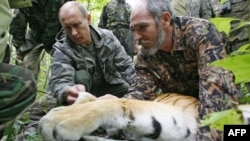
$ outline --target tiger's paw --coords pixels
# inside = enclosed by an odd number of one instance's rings
[[[85,93],[81,93],[79,97],[73,105],[67,106],[63,106],[54,108],[48,112],[45,116],[40,119],[38,127],[38,131],[41,135],[46,141],[67,140],[80,140],[83,135],[88,135],[92,132],[97,128],[99,127],[98,122],[93,119],[99,120],[98,119],[98,117],[93,117],[95,118],[90,120],[92,121],[88,121],[89,115],[91,115],[91,108],[84,109],[88,106],[84,106],[86,103],[95,101],[96,97],[91,94],[84,92]],[[87,128],[83,130],[82,126]]]

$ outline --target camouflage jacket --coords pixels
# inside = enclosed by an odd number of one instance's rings
[[[116,27],[117,26],[121,27],[125,27],[125,28],[129,29],[130,22],[131,6],[123,0],[112,0],[106,4],[103,8],[103,9],[102,13],[100,17],[100,21],[98,25],[98,27],[109,29],[112,29]]]
[[[98,27],[99,27],[111,30],[118,39],[125,49],[128,55],[133,56],[134,54],[134,43],[135,45],[133,33],[129,27],[130,23],[131,7],[128,3],[125,2],[125,0],[112,0],[106,4],[103,8],[103,10],[100,17],[100,21],[98,25]]]
[[[81,46],[74,44],[68,37],[64,37],[56,41],[54,45],[55,51],[53,55],[53,61],[51,67],[51,75],[49,83],[49,88],[53,95],[57,98],[62,102],[62,96],[65,90],[69,87],[75,85],[75,71],[83,69],[91,73],[95,68],[95,60],[94,60],[83,55],[86,51]],[[128,56],[118,40],[111,31],[104,29],[100,29],[90,26],[90,30],[93,42],[94,42],[94,47],[98,55],[96,56],[99,63],[105,79],[107,83],[113,84],[117,84],[126,81],[129,83],[132,83],[132,80],[135,74],[134,63],[133,65],[132,59]]]
[[[13,36],[13,40],[12,40],[15,47],[19,48],[21,45],[25,47],[24,51],[28,50],[34,47],[30,45],[25,42],[25,39],[30,40],[31,40],[37,45],[43,43],[47,52],[49,52],[52,48],[53,43],[55,42],[55,38],[56,34],[60,31],[61,27],[61,26],[58,19],[58,13],[59,9],[63,3],[65,1],[63,0],[32,0],[32,7],[24,8],[20,8],[19,10],[15,10],[15,15],[12,22],[10,26],[10,32]],[[29,30],[28,35],[26,34],[28,29]],[[29,28],[27,28],[27,23],[29,26]]]
[[[171,0],[174,8],[175,14],[177,16],[187,16],[198,17],[208,19],[214,17],[215,17],[216,9],[214,9],[212,1],[216,1],[214,0],[180,0]]]
[[[145,56],[139,51],[137,55],[137,59],[135,63],[135,67],[137,71],[137,75],[134,79],[134,84],[132,84],[128,94],[124,97],[128,98],[145,99],[153,99],[159,93],[175,92],[176,93],[191,95],[197,97],[199,92],[199,82],[202,73],[208,71],[208,64],[216,60],[224,58],[226,54],[225,48],[219,33],[216,29],[213,24],[204,19],[188,17],[182,16],[184,17],[176,17],[173,27],[174,27],[173,38],[173,49],[170,53],[159,51],[154,55],[150,56]]]

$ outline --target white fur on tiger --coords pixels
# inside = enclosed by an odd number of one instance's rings
[[[39,123],[39,132],[43,138],[47,141],[79,140],[84,138],[86,136],[85,140],[87,140],[87,136],[100,127],[107,129],[112,128],[121,129],[130,135],[134,141],[140,141],[194,141],[197,133],[197,127],[196,118],[198,114],[197,109],[198,101],[193,98],[177,95],[178,96],[182,97],[181,102],[175,102],[176,105],[166,104],[167,99],[164,100],[164,96],[154,101],[146,101],[127,99],[118,99],[98,100],[92,95],[88,93],[82,93],[79,99],[73,105],[54,108],[43,117],[41,119]]]

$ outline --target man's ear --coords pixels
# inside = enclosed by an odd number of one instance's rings
[[[168,27],[170,24],[171,20],[171,16],[169,12],[164,12],[162,15],[162,19],[161,17],[163,27]]]

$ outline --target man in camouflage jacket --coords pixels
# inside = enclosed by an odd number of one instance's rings
[[[199,108],[199,121],[207,114],[232,108],[237,105],[237,97],[242,96],[241,92],[237,90],[234,84],[234,78],[232,72],[219,67],[210,66],[209,64],[212,62],[226,57],[225,45],[220,37],[219,33],[216,29],[213,24],[204,19],[189,17],[174,17],[173,8],[169,0],[158,0],[157,3],[153,0],[141,0],[132,8],[131,19],[131,27],[135,33],[135,38],[143,48],[138,52],[135,64],[137,75],[134,79],[134,83],[132,83],[128,93],[125,97],[146,100],[151,100],[161,93],[176,93],[193,96],[199,99],[201,104]],[[199,128],[197,140],[204,141],[221,141],[223,137],[223,133],[214,129],[207,127]]]
[[[113,94],[121,98],[127,91],[130,84],[135,74],[134,66],[131,58],[127,54],[117,38],[113,34],[110,30],[94,28],[94,27],[90,25],[90,16],[84,6],[76,2],[67,2],[61,9],[59,15],[61,23],[67,36],[59,38],[53,46],[55,50],[53,57],[53,61],[51,65],[51,76],[49,82],[49,89],[56,98],[63,104],[69,104],[73,103],[75,99],[81,91],[87,91],[97,96],[101,96],[105,94]],[[65,36],[63,32],[61,36]]]
[[[25,109],[34,102],[36,97],[37,91],[36,82],[32,73],[28,70],[19,66],[12,65],[1,62],[3,61],[3,57],[5,53],[5,49],[7,44],[7,39],[8,35],[7,30],[12,18],[11,8],[24,7],[31,6],[31,1],[27,0],[22,0],[18,1],[18,0],[13,1],[5,0],[0,0],[0,18],[2,19],[0,23],[0,61],[0,141],[2,136],[2,134],[4,129],[24,112]]]
[[[31,70],[37,78],[39,73],[40,62],[44,48],[47,53],[52,54],[53,50],[52,51],[52,46],[55,41],[55,37],[57,33],[61,30],[61,26],[58,20],[58,13],[59,9],[63,3],[68,0],[32,0],[32,7],[23,8],[15,9],[14,13],[15,15],[11,23],[10,28],[10,32],[13,36],[12,42],[16,49],[17,55],[17,62],[21,62],[23,66]]]
[[[112,0],[106,4],[103,8],[100,18],[100,23],[99,21],[98,27],[99,27],[111,30],[121,43],[125,49],[125,50],[129,56],[131,56],[133,59],[134,53],[135,44],[133,34],[129,27],[130,22],[129,18],[131,13],[131,7],[129,3],[128,3],[124,0]]]

